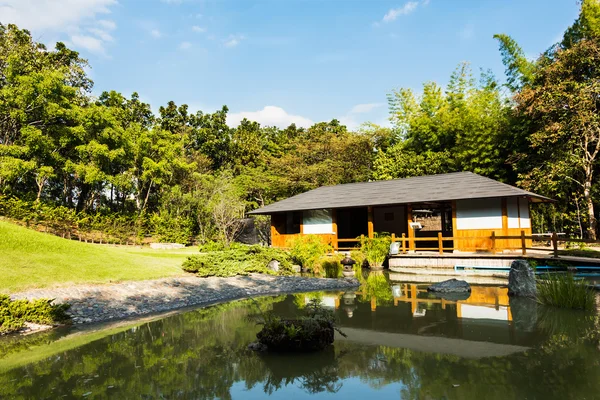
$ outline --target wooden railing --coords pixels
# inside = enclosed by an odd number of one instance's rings
[[[534,247],[532,242],[550,242],[554,257],[558,257],[558,245],[562,242],[569,242],[593,244],[600,244],[600,240],[577,239],[573,238],[559,237],[557,233],[547,234],[534,234],[526,235],[524,230],[517,236],[514,235],[510,236],[496,235],[493,231],[490,236],[460,236],[444,237],[440,231],[436,237],[407,237],[404,233],[400,238],[393,234],[391,236],[392,242],[400,242],[400,254],[407,254],[410,250],[425,251],[437,251],[440,255],[447,251],[452,251],[457,249],[468,250],[463,247],[457,247],[456,243],[460,241],[473,240],[482,240],[487,242],[491,245],[470,249],[477,251],[488,251],[493,254],[504,250],[519,250],[523,255],[527,255],[527,250],[548,250],[548,248]],[[335,250],[351,250],[357,247],[344,247],[339,245],[341,243],[355,243],[359,245],[361,241],[366,237],[362,234],[360,238],[348,239],[337,239],[338,245]],[[429,242],[434,245],[430,247],[417,247],[418,242]],[[450,247],[444,246],[444,242],[450,242],[454,244]],[[510,243],[519,243],[518,246],[510,245]]]

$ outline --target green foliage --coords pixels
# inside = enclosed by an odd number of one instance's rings
[[[239,244],[235,244],[231,246],[220,250],[206,252],[199,255],[189,257],[182,265],[183,270],[187,272],[193,273],[201,277],[215,276],[220,277],[226,277],[240,275],[247,275],[250,273],[258,273],[287,275],[292,273],[291,264],[291,257],[286,251],[274,248],[265,247],[258,245],[248,246]],[[267,264],[273,260],[279,261],[279,272],[273,272],[267,268]]]
[[[389,235],[380,233],[374,233],[374,237],[371,239],[364,237],[360,237],[360,250],[366,260],[371,267],[380,267],[384,262],[388,256],[391,243],[391,238]]]
[[[304,308],[305,316],[294,319],[284,319],[277,317],[270,317],[260,322],[263,326],[261,330],[257,335],[258,340],[270,350],[284,352],[308,352],[317,350],[321,350],[333,343],[334,337],[334,330],[338,331],[342,336],[347,337],[340,329],[335,326],[336,320],[334,313],[330,310],[324,308],[318,298],[314,298]]]
[[[23,327],[26,322],[50,325],[68,321],[69,317],[66,312],[70,305],[65,304],[60,304],[56,305],[52,304],[53,300],[43,299],[38,299],[33,301],[23,300],[16,300],[12,301],[8,295],[0,295],[0,335],[17,331]]]
[[[538,301],[544,304],[557,307],[587,310],[593,310],[595,307],[595,292],[588,287],[588,283],[584,280],[576,280],[571,272],[562,274],[547,274],[537,282]]]
[[[321,272],[321,265],[318,263],[323,256],[331,251],[331,246],[323,242],[321,238],[316,235],[298,235],[290,240],[287,244],[290,248],[290,254],[293,260],[299,264],[305,269],[310,270],[317,274]]]
[[[425,82],[421,95],[415,95],[411,89],[397,89],[388,95],[392,123],[401,134],[402,140],[384,151],[378,153],[374,160],[372,175],[374,179],[386,179],[401,178],[426,174],[435,174],[466,170],[503,180],[505,176],[502,170],[512,144],[507,141],[509,130],[509,108],[494,77],[489,73],[482,73],[479,82],[474,81],[469,64],[463,63],[453,73],[445,92],[434,82]]]
[[[320,268],[323,272],[326,278],[337,278],[342,277],[343,267],[340,261],[342,258],[342,256],[338,254],[336,255],[326,256],[322,259]]]

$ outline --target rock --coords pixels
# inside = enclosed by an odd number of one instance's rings
[[[292,265],[292,271],[296,273],[300,273],[302,269],[303,268],[299,265]]]
[[[508,295],[511,296],[535,298],[537,294],[535,273],[526,260],[516,260],[512,262],[509,276]]]
[[[267,269],[268,269],[274,272],[278,272],[280,268],[280,262],[277,260],[271,260],[267,265]]]
[[[427,291],[442,293],[466,293],[471,292],[471,287],[466,281],[454,279],[450,279],[442,282],[436,283],[428,287]]]
[[[467,300],[470,296],[470,292],[435,292],[433,293],[435,297],[449,301],[453,301],[454,302]]]

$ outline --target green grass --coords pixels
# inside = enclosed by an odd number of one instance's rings
[[[10,293],[35,288],[87,283],[103,283],[134,280],[154,279],[182,274],[181,265],[189,255],[198,253],[197,247],[178,250],[158,250],[136,247],[122,247],[84,243],[61,238],[48,234],[38,232],[0,220],[0,293]]]
[[[537,282],[537,293],[538,301],[544,304],[557,307],[573,309],[592,310],[595,308],[595,292],[589,288],[586,280],[575,280],[574,276],[569,272],[564,274],[547,274]]]
[[[591,258],[600,259],[600,251],[592,249],[567,249],[563,250],[559,250],[558,253],[559,256],[565,256],[584,257]]]

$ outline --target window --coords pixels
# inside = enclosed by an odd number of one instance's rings
[[[327,209],[321,210],[314,210],[304,211],[303,216],[303,234],[333,234],[333,228],[332,223],[333,223],[331,210]]]

